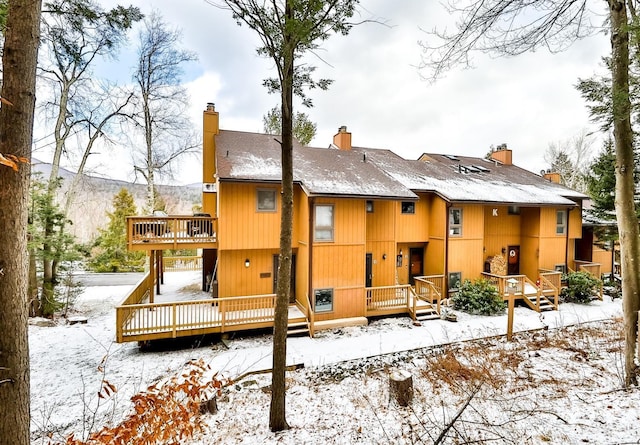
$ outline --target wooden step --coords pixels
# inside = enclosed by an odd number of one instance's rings
[[[309,331],[309,326],[306,320],[305,321],[301,321],[288,324],[287,332],[287,336],[299,335],[303,334],[307,334],[311,331]]]

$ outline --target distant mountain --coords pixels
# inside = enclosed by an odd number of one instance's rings
[[[125,188],[133,195],[139,214],[144,205],[146,194],[146,184],[136,184],[125,181],[82,175],[78,185],[78,190],[68,218],[74,223],[70,230],[80,242],[86,242],[95,238],[98,234],[98,228],[105,228],[108,223],[107,212],[112,211],[112,200],[121,188]],[[189,215],[193,213],[193,206],[201,204],[202,183],[195,183],[187,186],[179,186],[161,185],[157,186],[157,190],[166,203],[167,214]],[[61,167],[59,176],[63,178],[63,183],[59,193],[59,202],[62,202],[75,173]],[[44,179],[48,179],[51,169],[51,164],[32,159],[31,169],[32,173],[41,172]]]

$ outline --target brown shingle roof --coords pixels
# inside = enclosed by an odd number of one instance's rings
[[[417,199],[415,192],[434,192],[451,202],[472,202],[527,206],[542,206],[546,205],[571,206],[586,196],[514,165],[505,165],[484,159],[464,156],[449,157],[439,154],[425,154],[418,160],[407,160],[388,150],[355,147],[348,152],[331,148],[309,148],[294,142],[294,180],[311,196],[335,195],[390,199]],[[280,151],[279,136],[222,130],[216,138],[217,156],[217,174],[221,181],[279,182],[281,178]]]
[[[392,199],[417,199],[416,195],[402,184],[386,174],[362,155],[356,152],[304,147],[295,141],[293,158],[294,170],[294,179],[311,196],[337,195]],[[231,180],[264,182],[265,181],[281,181],[280,145],[276,140],[279,136],[222,130],[216,138],[217,160],[217,174],[221,181]]]

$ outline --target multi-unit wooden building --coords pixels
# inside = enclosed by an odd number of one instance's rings
[[[388,150],[354,147],[351,142],[351,134],[342,126],[328,148],[294,147],[294,201],[292,297],[291,326],[305,325],[311,330],[329,326],[366,322],[366,317],[405,312],[416,318],[438,314],[440,300],[462,280],[486,276],[504,290],[508,276],[518,280],[517,290],[524,296],[530,288],[537,298],[528,303],[538,311],[546,296],[552,295],[556,306],[560,271],[578,267],[574,242],[582,236],[581,203],[585,196],[553,181],[553,175],[540,176],[512,164],[512,151],[503,146],[492,153],[492,159],[425,153],[417,160],[407,160]],[[152,270],[144,283],[118,309],[118,341],[128,341],[271,326],[278,264],[281,193],[280,144],[273,135],[220,130],[218,114],[211,103],[203,114],[203,216],[172,216],[160,221],[156,218],[129,218],[129,248],[149,250]],[[179,304],[157,307],[153,295],[159,269],[158,250],[188,246],[202,248],[202,286],[211,291],[213,300],[195,302],[188,311]],[[214,307],[215,314],[204,314],[196,305]],[[149,311],[159,320],[150,323]],[[169,318],[160,321],[159,311]]]

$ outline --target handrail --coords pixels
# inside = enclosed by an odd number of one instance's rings
[[[372,311],[390,309],[396,308],[400,306],[405,306],[407,310],[411,310],[409,294],[410,285],[406,284],[406,285],[371,287],[365,288],[366,296],[365,309],[368,311]]]
[[[435,275],[433,276],[426,276],[414,277],[417,297],[429,302],[431,305],[435,300],[436,304],[436,312],[440,314],[440,309],[444,284],[444,275]],[[425,298],[426,294],[429,296]]]
[[[138,335],[151,334],[163,331],[170,331],[175,338],[178,330],[196,329],[206,327],[220,327],[221,332],[225,332],[226,327],[244,324],[273,322],[276,294],[266,294],[264,295],[231,297],[184,301],[179,301],[116,306],[116,315],[118,334],[118,341],[122,341],[125,335]]]
[[[127,216],[127,246],[129,250],[139,249],[146,245],[160,244],[166,249],[182,247],[178,244],[209,243],[217,243],[217,218],[200,216],[186,216],[172,215],[167,217],[149,216]]]
[[[311,304],[308,293],[305,293],[306,300],[307,304],[307,318],[309,322],[309,333],[311,338],[315,337],[314,336],[314,332],[315,314],[311,305]]]
[[[553,275],[546,273],[541,273],[540,276],[540,287],[544,296],[549,289],[553,292],[554,298],[553,302],[555,310],[558,310],[559,298],[559,278],[558,281],[558,286],[554,285],[554,284],[548,277]]]
[[[164,271],[185,271],[202,270],[202,256],[167,256],[163,258],[162,264]]]

